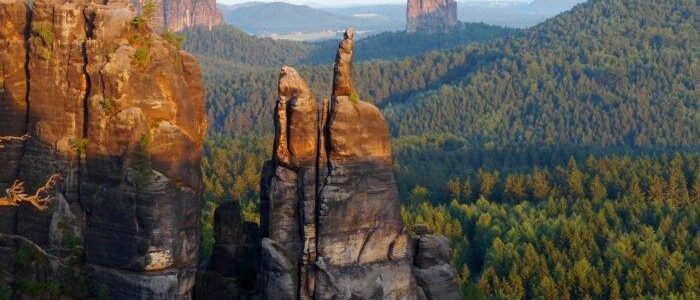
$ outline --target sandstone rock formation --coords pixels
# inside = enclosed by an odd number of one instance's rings
[[[260,292],[263,299],[417,299],[419,295],[413,270],[413,243],[404,230],[400,213],[400,204],[393,171],[389,128],[380,111],[370,103],[361,101],[356,93],[352,80],[353,30],[348,30],[338,50],[331,101],[324,101],[320,110],[314,95],[296,70],[286,67],[282,69],[279,82],[279,94],[275,114],[276,133],[273,158],[265,167],[262,183],[262,227],[264,239],[261,246]],[[428,288],[427,299],[436,299],[433,295],[445,295],[447,299],[458,299],[446,292],[438,294],[432,286]]]
[[[407,32],[419,32],[442,33],[447,32],[454,28],[458,23],[457,12],[457,2],[454,0],[408,0],[407,9]]]
[[[223,16],[220,10],[217,8],[215,0],[131,0],[136,7],[142,7],[148,1],[155,1],[157,6],[156,13],[157,11],[156,21],[157,27],[176,32],[195,26],[203,26],[211,29],[216,26],[224,24]]]
[[[204,92],[200,69],[193,57],[162,39],[147,28],[134,25],[135,12],[127,1],[49,0],[0,0],[0,61],[3,66],[0,70],[0,135],[30,135],[32,139],[12,143],[0,150],[0,158],[9,163],[0,165],[0,191],[17,178],[25,183],[28,191],[34,190],[55,173],[64,179],[54,192],[55,204],[42,212],[26,204],[16,207],[0,207],[2,222],[0,233],[25,237],[48,251],[60,251],[76,243],[84,245],[84,251],[94,294],[105,292],[115,299],[151,298],[170,299],[189,299],[196,274],[201,188],[200,160],[202,139],[205,133]]]

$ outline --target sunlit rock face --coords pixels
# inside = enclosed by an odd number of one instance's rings
[[[273,159],[266,168],[263,181],[263,231],[261,277],[261,297],[266,299],[416,299],[416,287],[407,235],[403,231],[398,194],[392,168],[392,159],[389,128],[380,111],[370,103],[362,101],[356,94],[352,79],[353,31],[348,31],[340,45],[336,61],[332,98],[320,105],[296,70],[285,66],[280,73],[279,94],[276,110],[276,133]]]
[[[407,32],[419,32],[442,33],[447,32],[454,28],[458,23],[457,12],[457,2],[454,0],[408,0],[407,7]]]
[[[159,30],[167,30],[175,32],[181,31],[185,29],[197,26],[202,26],[211,29],[216,26],[224,24],[223,15],[216,6],[216,0],[131,0],[136,7],[140,7],[148,1],[154,1],[156,5],[156,17],[152,25]]]
[[[59,174],[62,180],[55,192],[56,204],[46,211],[39,211],[30,207],[0,208],[0,214],[7,216],[15,226],[2,226],[2,233],[21,235],[46,248],[58,247],[55,219],[71,217],[71,226],[85,248],[86,261],[96,288],[106,289],[116,299],[144,298],[183,299],[190,296],[196,270],[202,185],[200,171],[201,147],[206,129],[202,75],[194,57],[167,42],[149,29],[136,29],[132,21],[137,14],[127,1],[80,1],[36,0],[29,4],[22,0],[1,0],[0,5],[0,59],[5,67],[0,72],[0,99],[0,130],[2,135],[29,135],[32,139],[0,149],[0,157],[11,163],[0,165],[0,183],[3,189],[16,178],[24,182],[30,192],[43,184],[53,174]]]

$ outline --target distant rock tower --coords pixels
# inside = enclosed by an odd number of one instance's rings
[[[457,2],[454,0],[408,0],[407,9],[407,32],[419,32],[442,33],[450,31],[456,26],[458,21],[457,16]]]

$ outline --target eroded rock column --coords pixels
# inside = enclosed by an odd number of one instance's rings
[[[264,299],[412,299],[416,298],[415,281],[412,273],[407,238],[403,231],[398,194],[393,173],[389,129],[378,108],[358,98],[352,80],[352,61],[354,32],[349,30],[340,45],[336,62],[332,100],[324,101],[322,112],[318,112],[318,104],[306,84],[294,69],[286,67],[280,72],[279,97],[276,108],[276,134],[273,160],[267,165],[264,178],[262,199],[264,239],[262,245],[261,293]]]
[[[203,138],[206,130],[204,107],[204,91],[200,68],[192,56],[170,44],[151,31],[134,28],[131,21],[135,15],[126,5],[113,7],[96,6],[90,12],[94,25],[93,38],[86,43],[91,94],[87,100],[88,123],[87,130],[86,162],[81,190],[87,211],[85,240],[87,261],[92,275],[98,283],[97,289],[106,289],[114,299],[187,299],[191,297],[197,270],[202,185],[200,165]],[[146,58],[141,54],[148,50]]]
[[[320,158],[327,161],[327,176],[319,187],[317,280],[315,290],[317,299],[330,299],[336,297],[367,299],[415,299],[415,284],[407,248],[407,237],[404,233],[400,210],[400,203],[393,170],[389,128],[379,109],[367,102],[362,101],[356,93],[352,79],[353,31],[349,29],[341,43],[337,54],[332,96],[327,121],[323,128],[325,156]]]

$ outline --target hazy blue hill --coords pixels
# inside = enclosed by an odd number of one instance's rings
[[[253,34],[288,33],[299,31],[313,31],[335,29],[339,28],[343,26],[343,18],[334,15],[323,11],[306,6],[298,5],[294,5],[282,2],[274,2],[270,3],[250,3],[246,5],[234,6],[224,12],[224,17],[227,23],[233,25]]]
[[[406,5],[379,5],[365,5],[345,7],[332,7],[322,8],[322,10],[335,14],[349,17],[364,16],[367,18],[372,17],[386,20],[391,22],[387,22],[387,31],[400,30],[405,29],[406,15]]]
[[[327,31],[338,32],[348,27],[354,27],[364,35],[369,35],[384,32],[401,31],[405,29],[405,17],[406,9],[405,5],[362,5],[346,7],[331,7],[315,8],[303,5],[297,5],[281,2],[264,3],[260,2],[250,2],[231,6],[219,4],[227,23],[255,35],[286,35],[294,33],[315,33]],[[503,1],[496,3],[488,1],[478,1],[460,2],[458,8],[459,19],[464,22],[475,23],[483,22],[487,24],[519,28],[533,26],[561,12],[569,9],[585,0],[537,0],[529,3]],[[333,33],[306,38],[334,38]]]
[[[229,25],[215,27],[211,32],[208,28],[197,27],[188,29],[183,32],[185,38],[184,48],[196,55],[204,62],[206,71],[215,71],[217,64],[262,67],[276,67],[286,64],[293,64],[308,57],[309,53],[317,47],[312,44],[292,41],[279,41],[268,38],[255,37]],[[214,63],[211,67],[206,66],[207,62]]]
[[[227,23],[256,35],[285,34],[300,32],[306,33],[328,31],[339,31],[351,26],[361,31],[371,31],[376,32],[398,30],[403,28],[402,23],[397,26],[394,20],[380,16],[366,15],[357,16],[337,14],[303,5],[297,5],[281,2],[264,3],[258,2],[252,2],[232,6],[220,5],[222,12]]]
[[[483,22],[488,24],[519,28],[523,28],[536,25],[562,12],[570,9],[575,5],[586,0],[536,0],[529,3],[501,1],[496,2],[486,1],[479,1],[459,2],[458,9],[458,16],[461,21],[468,22]]]
[[[492,1],[458,1],[458,16],[461,22],[482,22],[487,24],[519,28],[533,26],[550,18],[557,14],[570,9],[577,4],[586,0],[536,0],[530,3],[501,1],[495,3]],[[391,19],[395,22],[395,27],[401,29],[405,28],[405,23],[406,5],[361,5],[357,6],[334,8],[321,8],[324,10],[334,14],[347,16],[364,15],[376,15]]]

